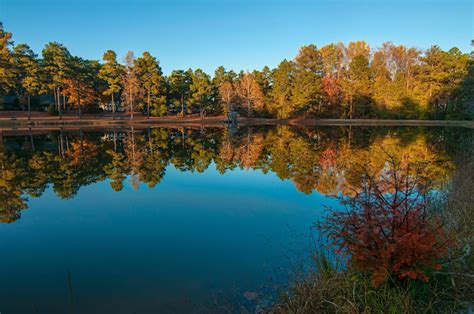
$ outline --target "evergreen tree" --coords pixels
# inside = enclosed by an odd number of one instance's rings
[[[291,101],[292,101],[294,107],[298,112],[305,113],[312,112],[317,105],[318,107],[318,111],[321,112],[321,105],[323,97],[322,85],[322,81],[324,67],[321,54],[315,45],[310,45],[308,46],[304,46],[300,49],[299,53],[295,59],[295,76]]]
[[[170,91],[170,95],[171,99],[175,104],[179,104],[181,108],[181,116],[183,117],[185,114],[185,104],[189,99],[191,92],[190,87],[192,83],[192,70],[188,69],[187,71],[180,70],[176,70],[172,71],[168,79]]]
[[[204,111],[210,111],[214,110],[213,105],[215,102],[215,97],[213,94],[214,89],[209,76],[200,69],[196,69],[193,73],[191,77],[192,81],[190,88],[191,95],[190,100],[190,106],[199,108],[201,118],[203,118]]]
[[[53,92],[56,105],[56,109],[57,109],[61,118],[62,107],[65,107],[65,98],[64,94],[61,101],[62,90],[65,79],[70,78],[71,74],[71,61],[72,57],[66,47],[56,42],[51,42],[46,44],[42,52],[43,57],[42,62],[42,71],[45,75],[45,82],[44,86],[48,92]]]
[[[104,95],[111,97],[111,103],[113,118],[115,118],[116,105],[115,104],[115,95],[118,95],[122,89],[121,84],[124,70],[123,66],[118,63],[116,59],[116,54],[113,50],[109,50],[103,54],[103,59],[104,63],[101,68],[99,72],[99,78],[103,80],[106,83],[107,87],[103,92]]]
[[[162,71],[158,61],[148,52],[144,52],[142,57],[138,58],[137,63],[141,85],[144,90],[146,100],[147,108],[147,117],[150,118],[150,110],[153,101],[154,114],[159,114],[164,112],[165,108],[165,104],[163,95],[164,89],[164,79],[162,75]],[[163,97],[158,97],[161,95]]]
[[[279,65],[272,73],[272,89],[271,93],[272,101],[270,107],[270,111],[274,113],[279,118],[287,118],[293,113],[294,109],[293,105],[291,101],[294,89],[295,66],[294,62],[290,61],[284,60]]]
[[[21,100],[26,99],[28,110],[28,119],[31,119],[31,96],[39,93],[41,87],[40,76],[40,69],[36,54],[32,51],[28,45],[24,44],[19,44],[14,49],[14,63],[17,74],[16,81],[17,79],[17,93],[20,97]]]

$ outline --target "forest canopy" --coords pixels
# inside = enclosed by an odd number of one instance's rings
[[[301,47],[294,60],[283,60],[274,70],[266,66],[260,70],[235,72],[220,65],[211,76],[200,69],[174,70],[168,75],[163,74],[159,60],[147,51],[137,58],[131,50],[121,60],[113,50],[104,51],[102,60],[88,60],[71,54],[65,46],[57,42],[46,43],[39,56],[25,43],[15,44],[11,33],[5,30],[0,22],[0,110],[46,110],[50,113],[60,115],[64,112],[113,112],[141,112],[149,116],[201,114],[201,116],[220,115],[234,110],[247,117],[269,117],[285,119],[295,117],[340,118],[454,119],[472,119],[474,115],[474,53],[464,53],[455,47],[446,51],[435,45],[425,50],[386,42],[382,46],[373,48],[363,41],[329,44],[321,47],[311,44]]]

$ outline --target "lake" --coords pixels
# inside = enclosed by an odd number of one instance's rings
[[[174,128],[133,126],[99,129],[4,130],[0,147],[2,174],[0,181],[0,281],[0,312],[5,313],[150,313],[215,312],[238,311],[244,308],[252,311],[270,304],[289,283],[307,267],[311,244],[314,239],[314,223],[325,214],[326,207],[340,207],[337,197],[350,196],[357,188],[360,177],[353,165],[366,162],[375,174],[382,172],[390,155],[403,155],[409,162],[422,163],[436,190],[447,187],[457,168],[457,155],[468,145],[472,145],[474,131],[469,129],[438,127],[325,127],[307,128],[286,126],[241,128],[235,130],[196,127]]]

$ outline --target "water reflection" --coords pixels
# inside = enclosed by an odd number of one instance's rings
[[[308,193],[315,191],[327,195],[355,195],[360,188],[362,172],[354,171],[354,164],[367,163],[371,176],[376,177],[383,173],[389,155],[403,159],[405,163],[424,163],[423,175],[431,179],[435,189],[448,181],[454,168],[453,159],[464,138],[472,136],[472,130],[443,128],[416,129],[390,128],[335,127],[307,129],[284,126],[269,128],[244,128],[232,133],[225,129],[215,128],[144,128],[129,127],[95,131],[73,130],[69,131],[57,130],[46,132],[36,131],[4,132],[0,149],[0,159],[2,170],[0,185],[0,220],[5,223],[12,223],[21,217],[21,211],[28,208],[28,199],[40,197],[49,185],[61,199],[73,198],[81,187],[97,182],[107,180],[114,191],[123,190],[125,179],[137,190],[141,182],[150,187],[158,186],[166,176],[167,167],[171,165],[180,171],[202,173],[212,165],[222,174],[235,168],[260,170],[264,173],[271,171],[283,180],[291,180],[299,192]]]

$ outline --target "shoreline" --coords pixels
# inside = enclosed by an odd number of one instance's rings
[[[54,127],[102,127],[139,125],[143,126],[184,127],[227,127],[226,116],[198,117],[194,116],[184,117],[152,117],[148,118],[138,113],[132,120],[128,115],[117,115],[114,120],[111,115],[103,115],[85,114],[80,118],[77,116],[65,116],[61,119],[56,116],[32,116],[29,121],[26,116],[5,117],[0,112],[0,129],[17,129],[22,128],[33,129],[38,129]],[[429,126],[474,128],[474,121],[466,120],[407,120],[385,119],[327,119],[305,118],[275,119],[277,118],[249,118],[240,117],[238,121],[239,126],[289,125],[294,126],[308,127],[323,126]]]

